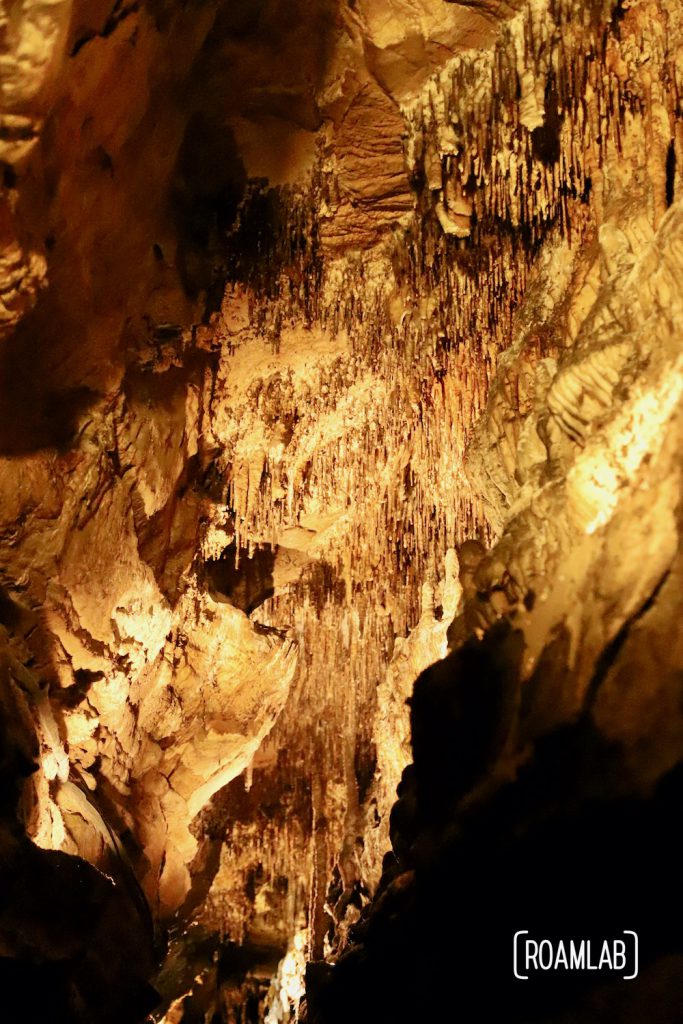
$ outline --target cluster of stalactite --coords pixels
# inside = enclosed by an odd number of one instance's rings
[[[420,588],[426,580],[441,586],[447,550],[474,535],[488,544],[495,536],[484,509],[465,482],[463,458],[472,429],[484,409],[501,354],[525,331],[524,300],[542,244],[576,250],[594,235],[604,199],[603,165],[627,152],[634,164],[658,165],[649,180],[662,185],[652,198],[655,218],[672,199],[668,148],[647,150],[655,119],[668,118],[674,156],[680,150],[680,69],[669,59],[662,27],[640,12],[627,34],[621,32],[620,9],[607,4],[578,16],[569,0],[529,4],[503,30],[492,51],[461,54],[429,82],[420,100],[407,111],[407,157],[416,194],[415,211],[367,260],[356,253],[332,259],[323,249],[320,224],[330,173],[319,164],[308,189],[275,192],[256,182],[243,204],[234,236],[236,256],[229,296],[247,295],[248,323],[236,330],[226,315],[213,324],[229,359],[243,344],[266,341],[277,354],[286,334],[346,341],[335,358],[317,367],[303,390],[285,369],[268,394],[261,389],[253,405],[268,427],[287,425],[277,458],[263,452],[246,488],[238,480],[239,459],[228,443],[218,471],[224,483],[224,510],[243,552],[262,542],[276,546],[283,533],[309,515],[333,510],[348,521],[342,536],[325,550],[328,571],[307,571],[293,588],[267,601],[256,617],[265,627],[290,631],[299,645],[300,669],[288,707],[271,737],[285,759],[253,769],[281,785],[300,774],[309,779],[311,801],[294,812],[308,818],[293,844],[280,838],[264,845],[250,824],[232,825],[227,850],[250,846],[243,863],[268,863],[269,878],[296,876],[302,844],[309,844],[310,905],[290,902],[290,928],[306,913],[312,951],[319,957],[334,940],[348,907],[363,901],[365,879],[377,880],[378,864],[368,862],[356,840],[373,824],[372,790],[361,781],[373,762],[372,720],[377,682],[385,676],[395,639],[414,627],[420,613]],[[526,348],[531,362],[556,354],[567,341],[539,328]],[[228,913],[221,925],[231,938],[243,938],[256,918],[245,902],[240,927]],[[321,445],[307,443],[313,425],[327,418],[338,423]],[[331,892],[340,885],[343,910],[335,911]],[[244,239],[255,239],[249,256]]]
[[[375,761],[372,730],[376,680],[382,677],[393,647],[395,628],[388,612],[367,593],[343,610],[331,602],[317,609],[303,584],[260,608],[257,617],[288,625],[299,647],[300,667],[286,708],[247,774],[236,779],[215,797],[192,826],[200,845],[191,870],[195,881],[182,914],[193,921],[184,945],[200,936],[206,941],[241,946],[241,972],[222,987],[258,983],[262,990],[261,1016],[278,1001],[278,990],[268,980],[291,951],[292,936],[306,933],[306,955],[327,956],[347,934],[371,896],[367,878],[378,876],[379,866],[367,861],[361,837],[377,825],[377,812],[371,798]],[[217,985],[210,961],[199,987]]]
[[[647,140],[654,139],[653,122],[661,107],[668,117],[673,140],[675,120],[681,118],[681,72],[668,47],[666,18],[650,18],[642,5],[636,34],[622,35],[620,25],[625,12],[619,3],[590,4],[578,12],[572,0],[556,0],[548,4],[529,4],[503,28],[499,42],[491,51],[456,56],[429,84],[421,101],[409,112],[408,156],[415,182],[430,194],[445,229],[480,242],[491,232],[514,229],[530,245],[543,240],[549,226],[555,223],[570,237],[576,216],[572,200],[589,197],[595,177],[612,151],[623,155],[625,140],[637,122],[642,122]],[[461,225],[449,218],[449,204]],[[643,66],[643,53],[647,53],[650,69]],[[658,200],[665,205],[665,188]]]
[[[546,601],[572,530],[585,539],[607,522],[681,394],[678,376],[655,378],[673,353],[667,316],[678,321],[675,260],[648,283],[662,251],[679,237],[664,212],[679,195],[683,157],[683,22],[676,0],[535,0],[483,5],[503,21],[469,53],[429,45],[430,61],[399,93],[376,83],[415,63],[412,36],[378,54],[385,31],[367,36],[360,0],[351,45],[345,34],[322,86],[304,63],[301,82],[285,93],[270,23],[263,52],[256,38],[261,9],[170,13],[172,32],[133,3],[95,34],[75,32],[72,62],[50,113],[11,114],[3,130],[5,290],[0,282],[0,333],[21,326],[9,340],[2,431],[4,564],[0,597],[0,685],[20,695],[27,769],[37,760],[26,830],[37,845],[60,856],[39,858],[46,891],[74,853],[116,880],[118,897],[83,868],[91,899],[130,919],[141,982],[169,925],[172,946],[158,987],[168,1006],[192,988],[186,1007],[170,1009],[167,1022],[221,1019],[285,1021],[300,995],[304,958],[339,954],[381,876],[395,786],[409,756],[405,702],[416,676],[452,642]],[[273,114],[287,136],[290,115],[296,139],[274,185],[262,177],[257,120]],[[596,433],[647,365],[640,406],[603,437]],[[628,560],[613,556],[594,570],[606,608],[613,567],[626,571]],[[601,625],[579,584],[573,598],[555,597]],[[111,940],[104,922],[91,958],[105,970]],[[58,947],[58,997],[68,999],[71,967]],[[52,22],[27,3],[33,43]],[[278,3],[297,36],[313,10],[306,2],[296,18]],[[389,22],[402,23],[404,0],[382,0]],[[300,129],[298,102],[281,118],[282,96],[312,106]],[[221,101],[245,73],[244,104]],[[624,529],[613,549],[648,547]],[[33,849],[23,839],[13,847],[12,871]],[[143,1014],[153,995],[142,987],[130,997]],[[25,143],[37,149],[27,164],[14,151]],[[42,897],[49,924],[62,905]],[[656,534],[637,507],[631,522]],[[203,44],[215,16],[219,39]],[[15,212],[27,221],[13,242]],[[424,85],[426,68],[448,60]],[[233,61],[238,37],[247,61]],[[139,92],[140,116],[127,116]],[[623,592],[641,592],[626,575]]]
[[[430,81],[420,101],[408,113],[408,156],[417,193],[415,213],[375,255],[384,272],[378,273],[357,255],[326,262],[318,221],[328,180],[319,164],[308,189],[279,192],[254,183],[234,229],[234,288],[247,290],[250,325],[237,337],[226,321],[217,326],[228,352],[257,338],[279,349],[283,330],[320,331],[349,339],[346,349],[298,394],[288,382],[272,395],[271,420],[290,424],[279,466],[263,458],[257,494],[247,497],[226,471],[226,501],[242,547],[268,539],[273,544],[308,511],[334,508],[339,494],[352,524],[330,557],[331,572],[308,572],[290,592],[270,600],[257,616],[266,626],[293,630],[300,648],[300,675],[288,711],[272,735],[281,750],[297,751],[296,764],[262,768],[283,778],[299,771],[327,780],[325,792],[312,787],[306,838],[312,863],[310,925],[318,955],[334,919],[329,902],[330,865],[344,848],[356,866],[340,868],[346,898],[363,877],[362,852],[353,848],[369,810],[356,768],[360,748],[372,760],[372,717],[377,682],[386,672],[394,639],[414,627],[420,612],[420,588],[426,579],[439,584],[446,550],[474,534],[489,542],[493,533],[463,478],[463,457],[473,424],[483,409],[499,356],[513,341],[530,272],[542,242],[579,246],[594,229],[599,190],[592,186],[604,161],[649,138],[655,102],[664,102],[673,126],[680,115],[677,78],[662,37],[652,27],[649,70],[643,74],[629,40],[620,38],[620,19],[608,9],[579,18],[565,0],[549,5],[529,4],[503,30],[493,51],[462,54]],[[303,461],[299,450],[311,422],[343,413],[343,401],[355,384],[366,409]],[[301,848],[281,842],[269,856],[273,877],[293,877]],[[560,341],[539,332],[536,359],[555,352]],[[227,851],[247,842],[235,825]],[[312,731],[306,723],[313,704],[318,724]],[[458,220],[444,220],[455,200]]]
[[[264,464],[258,494],[246,504],[232,490],[227,497],[244,536],[272,537],[297,520],[311,504],[329,505],[329,495],[342,494],[367,526],[350,561],[362,574],[385,553],[405,576],[413,566],[413,618],[420,607],[416,587],[430,570],[420,559],[442,558],[447,548],[476,530],[486,532],[484,519],[469,497],[458,507],[457,471],[472,427],[484,407],[499,355],[511,343],[539,242],[566,237],[576,247],[594,229],[596,205],[603,201],[590,189],[607,154],[620,156],[631,132],[639,146],[653,134],[652,121],[665,109],[673,132],[682,112],[676,65],[669,60],[661,27],[637,22],[647,39],[620,38],[620,19],[611,4],[578,18],[569,0],[549,5],[530,4],[502,29],[500,40],[493,50],[461,54],[427,84],[424,97],[408,112],[408,156],[416,186],[422,185],[411,222],[385,244],[381,280],[358,255],[326,263],[319,239],[320,212],[328,182],[319,165],[308,191],[251,191],[234,238],[255,238],[255,252],[243,259],[235,278],[248,285],[251,329],[277,345],[283,326],[319,327],[333,336],[346,331],[350,348],[312,382],[305,398],[306,417],[296,412],[302,403],[293,396],[292,409],[278,408],[276,413],[293,421],[289,448],[293,453],[308,421],[338,411],[351,383],[366,379],[375,392],[366,417],[358,417],[353,445],[347,432],[297,466]],[[445,231],[433,208],[460,190],[472,206],[467,228],[458,238]],[[558,341],[539,332],[538,358],[557,352]],[[405,488],[382,487],[401,458]],[[662,189],[657,201],[666,208],[666,151],[661,155]],[[288,492],[286,501],[272,499],[272,483]],[[646,71],[637,61],[644,48],[651,56]],[[400,295],[400,310],[391,307],[395,295]]]
[[[269,187],[267,181],[252,181],[248,183],[234,222],[228,234],[226,248],[226,268],[229,279],[238,282],[247,288],[250,299],[250,322],[259,335],[266,337],[277,351],[283,326],[295,317],[308,325],[319,319],[322,272],[323,267],[318,235],[317,204],[310,200],[319,193],[319,171],[314,174],[309,189],[303,190],[291,186]]]
[[[246,841],[258,842],[269,881],[275,887],[278,877],[288,877],[294,886],[304,844],[314,864],[316,843],[325,845],[325,856],[345,849],[339,869],[352,889],[352,863],[362,859],[362,849],[353,846],[363,830],[364,799],[369,795],[375,764],[372,735],[375,680],[381,676],[392,651],[395,627],[386,608],[376,605],[369,593],[345,610],[331,603],[318,610],[298,589],[273,600],[261,614],[270,619],[288,623],[299,646],[301,664],[286,713],[278,722],[253,766],[247,790],[238,797],[228,791],[216,799],[206,818],[222,819],[232,837],[223,854],[228,870],[235,870],[234,852],[242,849]],[[321,906],[327,899],[327,877],[314,880]],[[266,793],[273,793],[272,776],[283,784],[277,788],[277,807],[270,808]],[[250,813],[268,818],[250,837]],[[230,933],[229,918],[234,912],[227,897],[223,929]],[[297,900],[291,911],[295,914],[308,909]],[[315,726],[311,728],[311,701],[315,702]],[[306,828],[300,833],[298,819],[306,818]],[[231,785],[238,790],[245,784],[241,778]],[[253,862],[244,861],[244,870],[252,870]],[[340,706],[340,690],[347,696]]]

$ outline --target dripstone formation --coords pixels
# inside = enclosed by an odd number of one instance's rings
[[[294,0],[146,0],[135,4],[23,0],[0,14],[0,443],[0,1020],[189,1024],[487,1019],[677,1023],[683,1011],[678,830],[683,752],[681,489],[683,422],[683,9],[677,0]],[[642,935],[642,974],[629,987],[593,974],[520,988],[511,975],[511,934],[528,926],[568,931],[636,928]]]

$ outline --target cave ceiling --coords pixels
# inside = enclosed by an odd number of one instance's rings
[[[487,768],[489,784],[512,777],[539,737],[590,707],[600,735],[622,745],[632,791],[643,793],[683,757],[680,640],[673,637],[679,601],[683,294],[683,12],[676,0],[484,0],[463,4],[434,0],[147,0],[16,0],[0,12],[0,664],[6,774],[25,774],[18,821],[8,786],[1,843],[47,885],[59,864],[81,864],[100,917],[90,955],[96,977],[118,993],[108,1020],[141,1020],[122,963],[103,970],[120,901],[127,902],[142,987],[152,979],[168,1024],[199,1020],[217,998],[217,950],[233,950],[222,999],[245,1001],[245,979],[267,1004],[270,1024],[287,1019],[303,992],[303,963],[337,955],[380,881],[397,782],[411,758],[408,699],[418,674],[468,638],[480,638],[505,619],[525,638],[514,714]],[[57,958],[48,912],[35,907],[22,943]]]

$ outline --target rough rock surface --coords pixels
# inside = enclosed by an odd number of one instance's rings
[[[167,1021],[288,1019],[302,994],[304,960],[339,962],[313,973],[310,1012],[332,1021],[331,1001],[371,1016],[367,971],[381,999],[389,946],[373,961],[397,900],[400,929],[440,927],[414,893],[424,879],[458,903],[451,870],[499,872],[484,854],[493,835],[518,863],[544,846],[534,780],[557,742],[575,768],[554,810],[563,833],[571,803],[581,836],[589,836],[593,800],[612,806],[617,836],[650,826],[664,844],[681,755],[680,539],[683,217],[683,18],[674,0],[445,3],[441,0],[92,4],[23,2],[0,14],[0,399],[0,698],[10,738],[3,754],[2,862],[33,861],[42,886],[59,870],[89,894],[54,975],[53,912],[18,936],[13,904],[1,933],[2,959],[31,979],[49,973],[66,1019],[86,1020],[98,992],[120,991],[130,1021],[148,1013],[151,968]],[[415,676],[446,653],[447,644],[494,658],[500,689],[479,692],[479,670],[458,670],[432,700],[426,675],[413,704],[414,761],[393,814],[394,789],[411,758],[407,699]],[[600,792],[584,792],[578,780],[608,755]],[[434,713],[464,677],[462,703],[435,723]],[[669,939],[650,957],[665,992]],[[519,804],[524,837],[510,838],[508,801]],[[114,946],[140,967],[123,984]],[[96,929],[85,983],[82,930]],[[439,822],[429,820],[431,776],[437,780]],[[536,1007],[550,1019],[569,1003]],[[430,984],[424,963],[409,983]]]

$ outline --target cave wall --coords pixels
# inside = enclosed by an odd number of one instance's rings
[[[19,705],[35,770],[24,788],[20,816],[30,840],[43,851],[75,856],[144,893],[159,950],[172,924],[171,954],[156,983],[174,1019],[240,986],[251,969],[261,996],[274,974],[284,1017],[301,990],[303,960],[338,954],[380,880],[396,786],[411,757],[407,699],[416,676],[448,649],[506,619],[523,633],[525,648],[511,720],[486,771],[488,788],[513,776],[543,734],[590,709],[601,735],[622,745],[633,789],[641,794],[677,763],[681,753],[680,652],[670,640],[676,605],[680,474],[680,309],[683,28],[677,4],[659,0],[622,4],[565,0],[457,5],[438,0],[231,4],[33,5],[26,0],[3,19],[2,252],[0,463],[3,701]],[[209,960],[221,939],[243,950],[220,983],[211,967],[200,999],[194,954]],[[473,569],[459,548],[468,537],[482,544]]]

